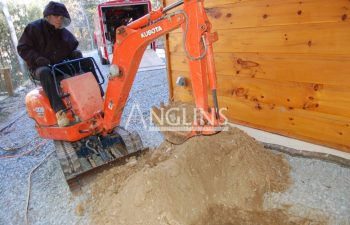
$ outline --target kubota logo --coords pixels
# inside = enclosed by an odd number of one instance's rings
[[[45,109],[42,107],[36,107],[36,109],[35,107],[33,111],[35,111],[36,112],[38,116],[43,116],[45,112]]]
[[[163,30],[160,26],[156,26],[158,27],[155,27],[146,31],[142,33],[141,34],[141,38],[145,38],[151,35],[159,32]]]

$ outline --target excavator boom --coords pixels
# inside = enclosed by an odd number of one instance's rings
[[[119,27],[116,31],[116,42],[114,48],[114,52],[112,66],[112,71],[120,71],[110,75],[107,88],[104,109],[105,114],[103,124],[104,132],[107,133],[115,127],[119,125],[124,107],[145,49],[153,41],[161,36],[181,27],[183,31],[183,47],[186,55],[190,70],[190,75],[192,83],[192,88],[196,106],[208,114],[215,113],[216,123],[212,126],[217,126],[220,122],[220,117],[218,113],[218,106],[216,96],[216,76],[213,55],[212,43],[217,40],[217,33],[211,33],[211,25],[204,10],[203,0],[181,0],[163,9],[159,9],[126,26]],[[214,112],[209,112],[208,101],[208,80],[214,99]],[[169,11],[182,4],[184,9],[165,14]]]

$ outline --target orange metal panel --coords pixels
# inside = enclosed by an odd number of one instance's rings
[[[43,126],[48,126],[57,124],[57,121],[56,116],[54,111],[51,107],[50,103],[42,88],[43,87],[38,87],[28,93],[26,96],[25,103],[26,101],[26,106],[29,117],[34,119],[37,123],[42,125]]]
[[[91,118],[96,114],[101,112],[103,108],[103,100],[100,94],[100,90],[97,82],[92,73],[90,72],[84,74],[65,79],[61,81],[61,87],[64,93],[68,93],[69,94],[67,103],[72,107],[73,112],[83,121],[87,120]]]

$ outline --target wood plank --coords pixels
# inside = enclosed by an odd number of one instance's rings
[[[238,120],[252,124],[261,129],[273,131],[271,132],[291,136],[300,137],[303,139],[315,141],[319,143],[324,142],[329,143],[330,145],[350,152],[350,140],[347,136],[350,134],[349,119],[341,117],[303,110],[296,109],[292,110],[283,107],[269,108],[268,106],[262,105],[263,110],[257,110],[254,105],[250,105],[222,97],[219,100],[222,106],[234,107],[231,110],[227,111],[227,116],[234,120]]]
[[[260,54],[256,53],[216,53],[214,55],[217,73],[221,76],[226,76],[251,77],[281,81],[287,81],[302,82],[316,84],[338,85],[350,87],[350,56],[343,56],[315,55],[293,54],[272,54],[264,53]],[[169,67],[181,71],[189,71],[188,64],[184,55],[172,53],[169,56],[168,60],[171,66]]]
[[[168,37],[169,34],[167,34],[163,40],[164,44],[165,50],[166,63],[168,84],[169,92],[169,101],[171,102],[173,99],[173,94],[174,92],[173,87],[173,83],[171,82],[172,78],[171,70],[171,66],[170,62],[172,62],[169,60],[171,56],[170,55],[169,46],[169,42],[167,41]]]
[[[226,97],[219,97],[219,103],[221,107],[227,107],[228,109],[225,115],[233,122],[268,131],[282,135],[308,141],[338,149],[348,152],[350,152],[350,140],[347,135],[350,135],[350,120],[347,118],[303,110],[295,109],[291,110],[287,108],[279,106],[272,108],[262,104],[262,109],[256,109],[254,105],[247,101],[248,102],[235,101]],[[175,100],[187,102],[193,101],[192,96],[185,92],[178,91],[174,93]]]
[[[260,103],[272,106],[282,106],[288,108],[295,108],[324,113],[332,115],[337,115],[350,118],[350,92],[348,87],[328,85],[318,85],[306,83],[294,82],[284,82],[252,78],[222,76],[218,75],[217,79],[218,95],[232,98],[238,101],[250,101],[257,105],[255,106],[260,108]],[[187,72],[174,70],[172,72],[173,76],[172,81],[174,88],[174,92],[180,91],[184,91],[191,93],[192,89],[191,85],[192,85]],[[176,86],[176,80],[179,75],[185,76],[188,85],[185,88]]]
[[[216,5],[208,8],[207,11],[208,16],[215,30],[250,27],[258,27],[280,25],[286,25],[306,23],[335,22],[344,22],[349,23],[350,21],[348,18],[349,14],[350,2],[346,0],[336,0],[332,1],[326,0],[306,0],[302,1],[288,0],[254,0],[250,1],[245,1],[234,4],[224,5]],[[328,9],[326,10],[314,10],[316,9]]]
[[[310,23],[341,22],[350,23],[349,15],[350,3],[348,0],[335,0],[331,1],[327,0],[306,0],[302,1],[288,0],[252,0],[248,1],[233,1],[209,2],[205,1],[205,4],[207,15],[215,30],[238,28],[283,25]],[[326,10],[314,10],[316,9],[328,9]],[[179,30],[175,32],[180,32]]]
[[[219,41],[214,44],[214,48],[219,87],[218,92],[220,106],[228,106],[228,115],[231,121],[276,133],[333,147],[350,152],[350,140],[348,136],[350,132],[350,97],[350,44],[349,13],[350,1],[346,0],[327,1],[323,0],[303,0],[299,1],[285,0],[276,0],[272,1],[264,0],[205,0],[205,5],[214,30],[218,31]],[[188,72],[188,66],[183,55],[181,30],[170,33],[167,41],[169,45],[169,75],[174,85],[176,77],[181,74],[187,76]],[[173,94],[174,100],[192,101],[191,87],[183,88],[173,86]]]
[[[214,53],[224,52],[228,53],[233,52],[284,53],[323,54],[349,54],[350,50],[350,46],[349,42],[350,38],[350,31],[348,23],[339,22],[339,23],[302,24],[283,26],[260,27],[223,30],[218,31],[219,37],[219,41],[214,44]],[[172,53],[183,52],[182,43],[182,33],[172,33],[169,38],[169,49]]]
[[[246,1],[251,1],[249,0],[204,0],[204,5],[206,8],[209,7],[222,6],[230,4],[240,3]],[[163,0],[163,6],[164,6],[171,5],[169,4],[179,1],[177,0]],[[181,5],[180,7],[177,8],[181,8]]]

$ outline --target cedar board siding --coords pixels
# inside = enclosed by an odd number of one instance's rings
[[[346,152],[350,152],[350,0],[240,0],[205,0],[204,2],[213,30],[218,32],[219,40],[214,43],[214,54],[217,72],[219,105],[228,108],[226,115],[232,122],[283,135],[339,149]],[[182,47],[182,34],[180,28],[167,36],[166,41],[168,72],[171,100],[193,101],[191,84],[184,88],[175,86],[176,77],[181,76],[189,77],[189,71]],[[164,0],[164,6],[174,2],[174,0]]]

